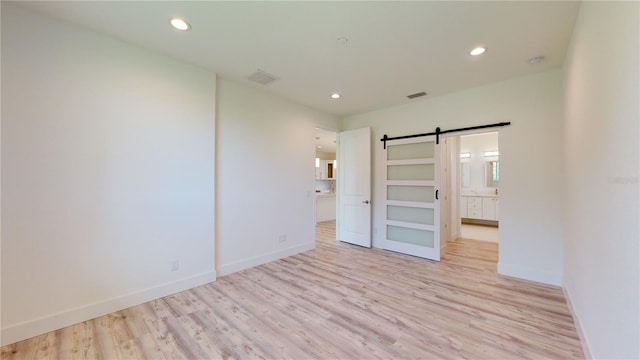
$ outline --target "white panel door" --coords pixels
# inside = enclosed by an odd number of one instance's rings
[[[366,247],[371,247],[371,209],[370,205],[371,193],[371,142],[370,127],[338,133],[338,162],[340,166],[337,182],[337,240]]]
[[[439,261],[440,257],[440,204],[438,191],[440,179],[440,147],[436,142],[436,137],[432,136],[399,140],[387,143],[386,158],[386,214],[385,237],[381,245],[385,249]]]

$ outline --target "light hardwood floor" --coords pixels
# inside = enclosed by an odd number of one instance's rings
[[[488,226],[483,225],[465,224],[461,224],[461,237],[465,239],[471,239],[475,240],[488,241],[498,243],[498,227]]]
[[[583,358],[580,342],[560,288],[496,275],[497,244],[479,241],[459,240],[448,245],[440,263],[381,250],[363,248],[335,242],[335,223],[319,223],[317,249],[220,278],[216,282],[75,325],[1,348],[1,359],[65,359],[78,358],[101,359],[184,359],[224,359],[228,358],[257,359],[441,359],[458,358],[481,359],[568,359]]]

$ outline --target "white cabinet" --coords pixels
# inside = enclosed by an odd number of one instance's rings
[[[470,196],[471,197],[467,197],[467,216],[468,218],[477,219],[482,219],[482,198],[480,197]]]
[[[336,198],[335,194],[317,194],[316,197],[316,222],[320,222],[332,220],[336,220]]]
[[[468,218],[467,201],[467,197],[465,196],[461,196],[460,211],[460,217],[463,218]]]
[[[498,220],[498,197],[483,197],[482,200],[482,219],[487,220]]]
[[[461,196],[461,218],[484,220],[490,220],[495,221],[499,220],[498,209],[498,197],[488,196]]]

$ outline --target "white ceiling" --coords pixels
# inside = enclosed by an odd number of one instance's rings
[[[426,90],[429,97],[551,69],[562,65],[579,5],[579,2],[505,1],[379,2],[375,1],[345,2],[316,1],[302,2],[243,2],[84,1],[78,2],[45,1],[41,2],[20,2],[22,6],[203,66],[226,78],[260,87],[300,103],[341,116],[420,100],[408,100],[406,95]],[[266,86],[250,82],[247,78],[259,68],[280,78]],[[168,20],[174,16],[182,16],[190,22],[192,29],[187,32],[179,32],[169,27]],[[467,53],[477,45],[485,45],[489,50],[480,57],[472,57]],[[528,64],[528,58],[543,55],[547,60],[537,65]],[[342,93],[342,99],[334,100],[329,97],[332,92]],[[336,40],[341,37],[349,38],[345,45]]]
[[[329,131],[317,128],[315,130],[315,139],[316,151],[327,153],[336,153],[336,133],[332,131]]]

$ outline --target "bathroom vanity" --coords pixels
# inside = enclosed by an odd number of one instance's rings
[[[489,194],[474,194],[472,195],[462,195],[460,208],[461,218],[472,220],[484,220],[497,222],[499,219],[499,198],[497,195]]]

